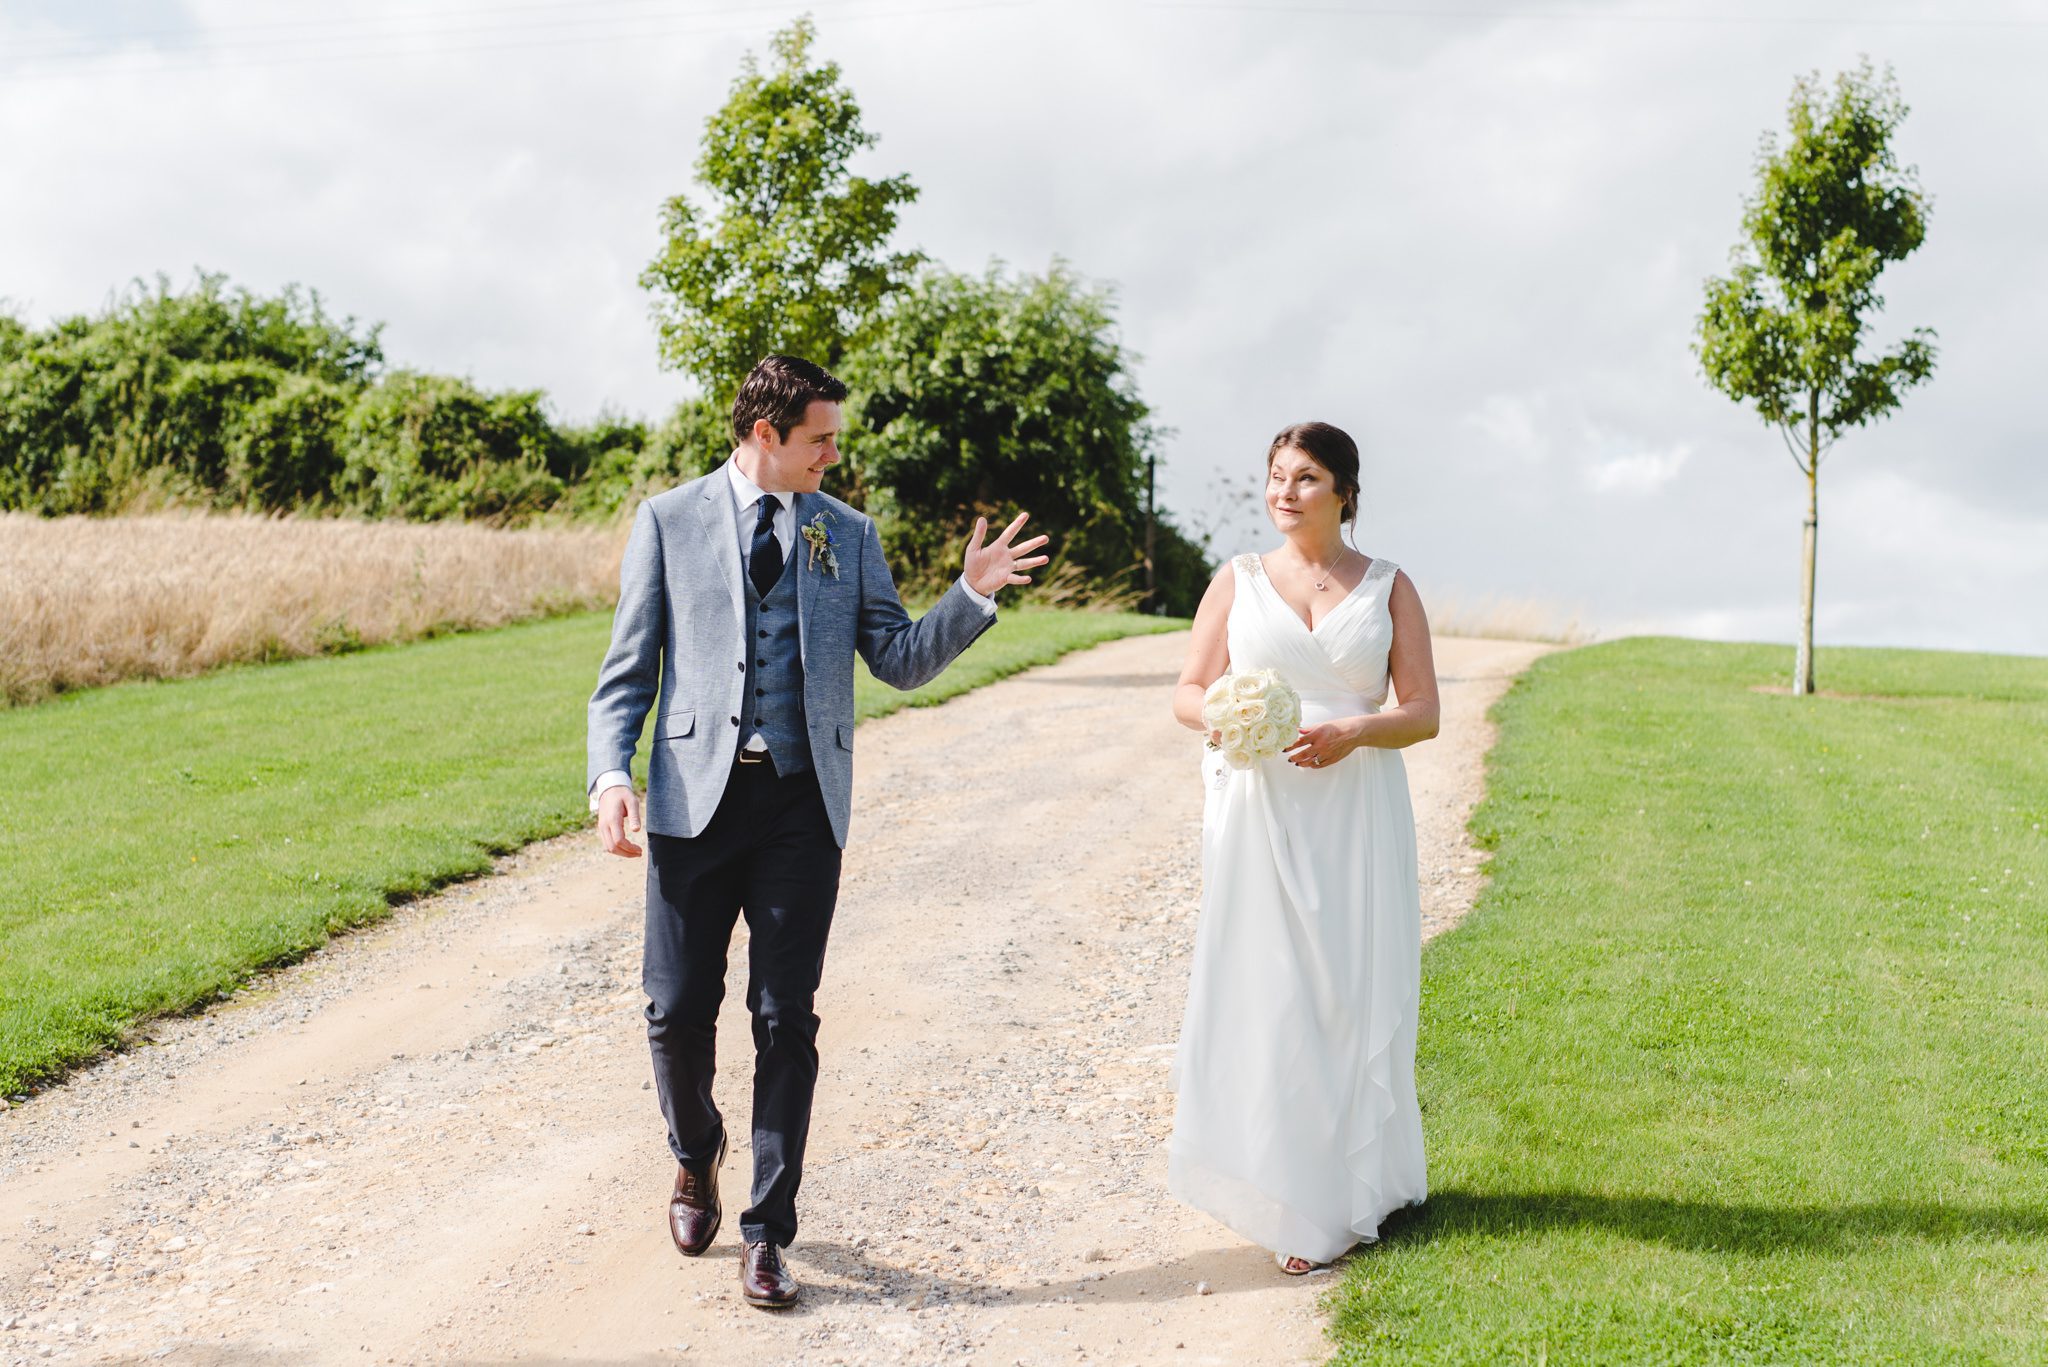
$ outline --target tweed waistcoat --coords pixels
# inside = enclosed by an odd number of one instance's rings
[[[744,576],[746,660],[743,733],[761,733],[779,777],[802,772],[812,767],[803,709],[804,679],[799,632],[797,576],[802,572],[803,560],[801,544],[785,560],[782,572],[764,599],[757,592],[749,576]]]

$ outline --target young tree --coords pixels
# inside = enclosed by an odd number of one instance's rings
[[[1813,640],[1819,464],[1844,431],[1886,415],[1899,405],[1904,391],[1932,376],[1935,333],[1917,328],[1890,350],[1870,357],[1858,354],[1866,324],[1884,305],[1876,284],[1883,267],[1912,253],[1924,240],[1929,206],[1913,167],[1900,167],[1890,145],[1907,111],[1889,67],[1879,79],[1866,59],[1824,92],[1817,73],[1797,80],[1789,104],[1789,141],[1781,151],[1768,133],[1758,155],[1758,189],[1744,208],[1745,241],[1734,251],[1730,276],[1707,280],[1696,351],[1710,383],[1778,428],[1808,487],[1802,558],[1800,630],[1793,688],[1800,695],[1814,692]]]
[[[897,207],[913,201],[917,192],[906,175],[875,181],[848,174],[849,159],[879,139],[864,129],[858,105],[835,63],[810,64],[814,25],[804,17],[771,38],[774,68],[765,74],[750,53],[725,105],[708,120],[694,174],[711,201],[708,211],[679,194],[661,208],[666,244],[639,279],[653,293],[663,362],[697,380],[710,402],[725,403],[760,356],[781,350],[834,367],[851,340],[885,297],[901,286],[922,257],[883,250],[897,223]]]

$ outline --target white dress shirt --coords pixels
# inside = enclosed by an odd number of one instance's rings
[[[742,575],[748,572],[748,561],[758,516],[758,505],[765,492],[744,474],[737,459],[728,459],[725,466],[735,503],[739,537],[738,552]],[[772,495],[779,503],[771,524],[780,555],[787,558],[795,536],[793,505],[795,493],[784,491]],[[613,786],[631,786],[631,777],[626,771],[612,770],[599,775],[589,793],[590,809],[594,812],[603,793]],[[974,589],[962,573],[960,584],[970,598],[988,615],[997,611],[993,598]],[[757,753],[766,749],[766,742],[757,730],[747,738],[744,748]]]

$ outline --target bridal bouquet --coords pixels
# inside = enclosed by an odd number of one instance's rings
[[[1211,748],[1219,748],[1231,769],[1249,769],[1255,761],[1275,757],[1296,738],[1300,717],[1299,696],[1275,670],[1263,669],[1221,676],[1205,693],[1202,717],[1208,730],[1220,733],[1220,741],[1210,741]]]

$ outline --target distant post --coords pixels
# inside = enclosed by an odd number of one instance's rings
[[[1808,488],[1802,540],[1800,628],[1792,689],[1802,695],[1814,692],[1813,634],[1818,528],[1818,466],[1843,432],[1886,415],[1900,404],[1903,392],[1933,375],[1935,332],[1917,328],[1890,351],[1866,358],[1857,354],[1866,322],[1883,308],[1875,286],[1883,267],[1914,252],[1924,241],[1929,206],[1913,167],[1900,167],[1889,144],[1907,111],[1889,67],[1879,79],[1866,59],[1824,91],[1817,73],[1797,80],[1788,106],[1789,139],[1782,151],[1767,133],[1759,150],[1756,193],[1744,205],[1744,241],[1733,251],[1730,275],[1707,280],[1695,349],[1709,383],[1777,427]]]
[[[1150,611],[1158,611],[1155,578],[1155,495],[1156,452],[1147,451],[1146,515],[1144,545],[1145,599],[1146,608]]]

